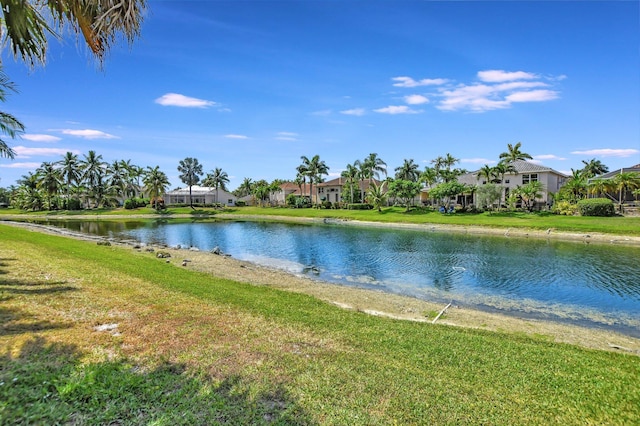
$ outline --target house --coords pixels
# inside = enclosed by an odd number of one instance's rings
[[[307,182],[303,185],[299,185],[293,182],[285,182],[280,185],[281,190],[277,192],[272,192],[270,195],[270,200],[272,204],[281,205],[285,205],[287,197],[292,194],[298,196],[309,196],[310,190],[310,186]]]
[[[191,202],[194,204],[211,204],[220,203],[229,206],[234,206],[237,199],[236,196],[222,189],[218,189],[196,185],[191,186]],[[190,204],[189,195],[190,194],[189,187],[180,188],[164,193],[163,198],[166,205],[177,204]]]
[[[536,181],[541,182],[543,186],[542,196],[538,201],[539,205],[550,204],[552,200],[550,193],[557,193],[560,188],[565,184],[569,176],[548,167],[531,162],[522,160],[511,162],[517,173],[510,173],[505,175],[503,181],[498,183],[504,188],[501,199],[501,204],[505,204],[511,192],[518,187]],[[474,171],[458,177],[458,182],[470,185],[475,185],[479,186],[489,183],[484,177],[479,178],[478,171]],[[458,197],[459,204],[476,204],[476,194],[466,194]]]
[[[316,196],[318,197],[320,202],[327,201],[334,203],[338,203],[343,201],[343,195],[344,186],[347,182],[347,179],[343,177],[339,177],[334,179],[314,185],[314,200]],[[367,180],[360,180],[358,184],[358,189],[355,189],[360,192],[360,199],[364,200],[371,184],[381,185],[381,182],[375,179]]]
[[[640,164],[629,167],[618,169],[604,174],[596,177],[592,179],[589,179],[589,183],[590,183],[597,179],[608,180],[613,180],[622,173],[637,173],[640,177]],[[632,202],[636,200],[636,199],[632,191],[627,191],[622,197],[624,202]],[[614,198],[618,203],[620,197],[618,193],[613,194],[615,195],[610,195],[611,198]]]

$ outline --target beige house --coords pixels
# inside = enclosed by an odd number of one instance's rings
[[[543,186],[542,198],[538,199],[538,204],[549,204],[553,200],[548,193],[557,193],[567,180],[569,176],[548,167],[523,160],[519,160],[511,163],[516,170],[516,173],[506,174],[502,183],[497,183],[504,188],[501,199],[501,204],[506,204],[506,200],[511,192],[517,187],[536,181],[541,182]],[[458,182],[470,185],[484,185],[488,183],[484,177],[479,178],[477,170],[458,177]],[[475,195],[469,194],[465,196],[460,196],[458,201],[461,205],[463,200],[468,204],[476,204]],[[468,197],[464,200],[460,199],[462,197]]]
[[[308,182],[301,186],[292,182],[285,182],[280,186],[281,191],[270,194],[270,199],[272,204],[282,205],[286,204],[287,197],[291,194],[298,196],[304,196],[309,197],[316,203],[327,201],[334,203],[342,202],[342,194],[343,188],[347,180],[343,176],[321,183],[311,186]],[[371,182],[367,180],[361,180],[359,186],[360,192],[366,194]],[[380,184],[380,182],[375,179],[371,181]]]
[[[211,204],[220,203],[229,206],[234,206],[237,199],[236,196],[222,189],[218,189],[196,185],[191,186],[191,200],[193,204]],[[162,196],[166,205],[177,204],[189,204],[189,187],[180,188],[167,192]]]

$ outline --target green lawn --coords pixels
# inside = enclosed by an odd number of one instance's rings
[[[128,210],[122,209],[97,209],[86,211],[76,211],[33,212],[29,213],[16,211],[12,209],[0,210],[0,218],[15,214],[25,218],[45,218],[49,216],[77,217],[86,216],[107,217],[115,215],[123,219],[133,215],[146,215],[170,218],[178,216],[201,217],[222,217],[226,214],[236,214],[262,216],[266,218],[274,216],[324,218],[332,218],[389,223],[438,224],[464,226],[481,226],[497,228],[513,228],[537,230],[552,229],[559,232],[602,233],[631,236],[640,236],[640,217],[591,217],[554,215],[547,213],[504,212],[499,213],[463,214],[458,213],[450,215],[418,209],[406,213],[403,208],[394,207],[386,208],[382,212],[363,210],[267,208],[255,207],[226,208],[222,210],[207,208],[198,208],[194,210],[187,207],[170,208],[161,213],[149,208]]]
[[[219,279],[155,258],[153,254],[32,232],[0,224],[0,424],[306,424],[364,425],[413,424],[636,424],[640,423],[640,357],[593,350],[516,335],[380,318],[338,308],[308,296]],[[94,325],[118,323],[117,333],[94,332]]]

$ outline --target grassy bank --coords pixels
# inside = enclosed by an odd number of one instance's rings
[[[56,423],[187,424],[220,423],[243,424],[546,424],[634,424],[640,422],[640,357],[592,350],[521,336],[388,319],[343,310],[304,295],[220,279],[179,266],[181,258],[167,263],[149,253],[36,233],[0,224],[0,423]],[[95,331],[99,325],[110,325],[110,330]]]
[[[631,236],[640,236],[640,217],[591,217],[554,215],[547,213],[506,212],[473,214],[467,213],[446,214],[418,209],[406,213],[402,207],[388,207],[381,212],[364,210],[264,208],[255,207],[227,208],[223,210],[200,208],[193,210],[188,207],[168,208],[161,213],[149,208],[128,210],[122,209],[96,209],[88,211],[22,212],[12,210],[0,210],[0,218],[13,216],[25,218],[43,219],[52,216],[74,218],[91,217],[104,218],[117,216],[122,219],[133,216],[145,216],[170,218],[178,216],[197,217],[222,217],[226,214],[254,215],[267,217],[282,216],[297,218],[329,218],[387,223],[428,224],[463,226],[478,226],[507,229],[553,230],[559,232],[598,233]]]

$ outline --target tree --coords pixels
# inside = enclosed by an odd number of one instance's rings
[[[613,189],[613,182],[609,179],[604,179],[598,178],[600,179],[593,179],[589,180],[587,187],[588,194],[594,195],[598,197],[605,195],[614,200],[616,199],[608,193]]]
[[[395,178],[409,181],[413,182],[417,182],[420,178],[419,165],[415,163],[413,159],[409,160],[405,159],[402,165],[395,169]]]
[[[310,159],[305,156],[301,156],[302,166],[301,170],[304,170],[304,174],[309,177],[310,189],[310,197],[313,192],[313,182],[320,183],[322,175],[327,175],[329,168],[324,161],[320,160],[320,156],[316,154]],[[318,194],[316,194],[316,203],[318,203]]]
[[[493,183],[489,183],[485,185],[478,186],[476,190],[476,198],[478,206],[482,208],[491,207],[495,204],[499,203],[502,195],[502,187]]]
[[[640,173],[634,172],[621,172],[613,178],[613,184],[615,188],[619,191],[619,198],[618,200],[621,205],[624,201],[623,196],[627,191],[631,191],[637,188],[640,188]]]
[[[496,178],[500,178],[498,183],[504,183],[504,176],[509,173],[513,174],[517,174],[517,169],[510,163],[500,162],[495,166],[493,168],[494,173]]]
[[[522,143],[518,141],[515,145],[507,144],[507,151],[500,154],[499,157],[501,162],[512,163],[519,160],[530,160],[534,158],[531,155],[520,150]]]
[[[582,174],[586,176],[589,179],[609,172],[609,168],[600,161],[594,158],[588,161],[582,160],[582,163],[585,165],[583,169],[581,169]]]
[[[105,170],[106,163],[102,161],[102,155],[98,155],[95,151],[91,150],[84,156],[84,160],[81,161],[82,169],[82,180],[86,183],[88,191],[88,198],[96,200],[96,205],[99,206],[102,199],[102,194],[104,194],[104,185],[102,181],[105,176],[106,168]]]
[[[359,171],[355,164],[347,164],[346,169],[340,175],[345,178],[345,183],[344,187],[348,189],[350,194],[349,202],[353,203],[357,201],[354,198],[354,187],[359,184]]]
[[[164,194],[169,186],[169,181],[165,173],[160,170],[158,165],[153,168],[148,167],[143,175],[143,179],[144,189],[149,196],[152,205],[157,209],[159,209],[159,204],[157,201],[163,193]]]
[[[58,38],[66,27],[70,27],[77,35],[81,34],[94,57],[102,64],[105,55],[119,38],[124,37],[130,45],[139,35],[147,0],[98,0],[90,1],[68,0],[34,0],[30,1],[0,0],[2,8],[1,32],[3,45],[8,45],[14,56],[20,58],[31,67],[45,63],[48,45],[47,35],[51,34]],[[50,18],[42,14],[46,10]]]
[[[62,183],[59,171],[55,168],[53,163],[49,162],[44,162],[36,171],[36,175],[38,178],[37,186],[46,193],[47,197],[48,210],[52,210],[52,199],[58,192]]]
[[[253,185],[254,185],[251,178],[249,178],[245,177],[242,182],[239,186],[235,191],[235,195],[239,197],[243,197],[249,195],[253,193]]]
[[[220,168],[215,168],[211,173],[207,174],[203,182],[203,185],[209,187],[214,187],[216,190],[216,198],[215,202],[218,203],[219,199],[218,192],[221,187],[224,191],[228,191],[226,186],[230,181],[227,173]]]
[[[487,181],[485,183],[489,184],[493,182],[496,177],[496,172],[494,168],[486,164],[480,168],[477,173],[477,180],[483,178]]]
[[[389,192],[395,197],[399,198],[406,207],[406,212],[408,212],[413,204],[413,201],[420,192],[420,183],[408,180],[400,179],[396,179],[391,181],[389,185]]]
[[[70,191],[74,183],[79,183],[81,176],[81,165],[77,155],[67,151],[62,160],[61,160],[56,163],[60,168],[61,178],[64,183],[66,198],[66,203],[68,209],[69,207]]]
[[[194,209],[192,201],[192,186],[198,184],[200,180],[200,177],[203,173],[202,166],[196,158],[188,157],[179,162],[178,170],[181,174],[179,176],[180,180],[189,187],[189,201],[191,209]]]
[[[450,182],[445,182],[438,184],[431,189],[429,193],[432,198],[439,200],[446,200],[445,203],[447,208],[451,202],[451,198],[456,196],[462,193],[466,190],[466,185],[463,184],[456,181]]]
[[[13,139],[20,134],[24,132],[25,127],[19,120],[12,115],[5,112],[0,111],[0,133],[1,133]],[[17,92],[15,86],[4,73],[0,64],[0,102],[5,102],[9,91],[13,92]],[[0,157],[5,157],[11,159],[15,159],[15,151],[7,145],[7,143],[0,136]]]
[[[367,195],[367,199],[368,203],[372,205],[376,209],[380,212],[382,211],[382,206],[386,204],[387,198],[387,193],[385,189],[386,180],[379,185],[374,182],[369,187]]]
[[[523,205],[528,211],[532,211],[535,205],[536,200],[542,197],[542,192],[544,189],[542,182],[538,181],[532,181],[524,185],[519,186],[513,191],[520,199],[522,201]]]

